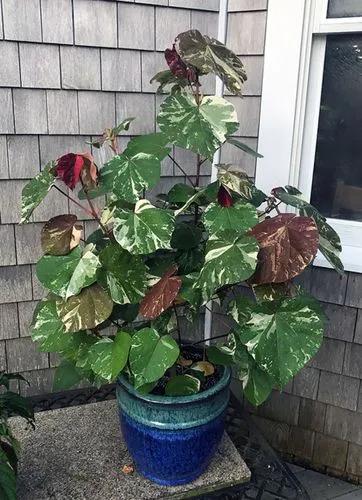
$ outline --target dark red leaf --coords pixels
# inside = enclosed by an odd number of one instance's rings
[[[41,243],[44,253],[52,255],[66,255],[79,244],[82,230],[82,225],[79,224],[76,215],[66,214],[64,215],[60,215],[50,219],[44,226],[41,233]]]
[[[147,319],[154,319],[171,306],[176,298],[181,287],[182,281],[180,277],[174,275],[177,271],[177,266],[173,265],[162,277],[147,293],[140,304],[140,314]]]
[[[226,188],[222,185],[220,185],[218,192],[218,204],[224,207],[229,207],[233,206],[233,199],[228,189]]]
[[[254,227],[250,233],[256,238],[260,246],[260,250],[258,256],[259,261],[256,272],[250,281],[257,284],[268,283],[279,283],[287,281],[300,274],[316,255],[319,243],[319,237],[317,228],[312,218],[298,216],[294,214],[280,214],[278,216],[265,220]]]
[[[175,43],[172,49],[165,49],[165,58],[168,65],[172,73],[177,77],[187,79],[193,82],[196,80],[196,75],[193,69],[189,68],[182,60],[175,48]]]
[[[57,164],[55,169],[57,177],[61,179],[70,189],[74,189],[74,188],[81,178],[86,187],[92,187],[96,184],[98,173],[93,158],[90,153],[81,153],[77,154],[73,153],[69,153],[64,155],[57,160]]]

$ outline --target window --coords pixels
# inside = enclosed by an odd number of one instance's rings
[[[291,184],[297,186],[327,218],[329,222],[340,234],[343,247],[342,259],[346,269],[362,273],[362,0],[356,0],[276,0],[269,0],[259,144],[258,149],[265,157],[257,162],[257,182],[267,189],[277,185]],[[329,267],[324,258],[318,255],[315,264]]]

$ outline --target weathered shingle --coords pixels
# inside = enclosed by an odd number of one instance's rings
[[[217,39],[218,29],[218,13],[197,11],[191,11],[191,28],[199,30],[203,35],[207,35]]]
[[[24,89],[14,89],[13,92],[15,120],[15,128],[17,134],[46,134],[48,130],[47,125],[46,96],[46,90]]]
[[[15,87],[20,86],[19,57],[18,54],[18,44],[15,42],[4,42],[6,41],[0,43],[0,59],[1,63],[0,68],[0,85],[2,86]]]
[[[11,266],[7,267],[0,267],[0,303],[8,303],[25,300],[31,300],[32,296],[30,266]]]
[[[347,473],[357,476],[362,477],[362,446],[357,445],[349,442],[347,461],[346,468]]]
[[[320,377],[318,396],[318,400],[325,403],[356,411],[357,403],[360,380],[353,378],[324,371],[322,371]]]
[[[39,163],[39,149],[38,136],[30,135],[14,135],[7,137],[8,152],[9,170],[10,178],[14,179],[18,178],[27,179],[31,178],[40,172]]]
[[[254,11],[252,10],[262,10],[267,8],[267,0],[229,0],[228,5],[228,11],[231,12]]]
[[[126,0],[129,1],[134,1],[137,5],[137,3],[142,4],[146,4],[163,6],[167,6],[169,1],[170,0]]]
[[[190,11],[187,10],[156,7],[156,50],[164,51],[167,48],[171,48],[175,38],[180,33],[190,29]]]
[[[50,89],[47,93],[47,100],[48,122],[49,134],[75,134],[79,133],[78,110],[77,94],[76,91],[64,90],[54,91]]]
[[[362,344],[362,311],[360,308],[358,311],[357,321],[356,324],[354,342],[361,344]]]
[[[182,168],[189,176],[196,176],[197,170],[197,155],[191,151],[175,146],[174,151],[174,158],[177,162]],[[206,175],[210,173],[211,166],[209,161],[205,161],[201,166],[200,171],[201,175]],[[176,164],[174,170],[176,176],[182,176],[184,175]]]
[[[320,349],[316,355],[312,359],[309,364],[310,366],[318,368],[323,370],[327,370],[336,373],[342,373],[343,363],[345,348],[346,343],[335,339],[324,338]]]
[[[132,129],[132,134],[141,134],[154,132],[155,128],[155,102],[154,95],[148,94],[137,94],[135,93],[131,94],[123,93],[116,95],[116,120],[118,124],[126,117],[137,117],[131,125]]]
[[[315,434],[312,430],[304,429],[298,427],[292,426],[290,430],[288,452],[297,457],[303,458],[305,460],[311,459],[313,453],[314,439]]]
[[[7,349],[8,367],[9,372],[19,372],[29,370],[37,370],[49,367],[49,363],[48,354],[39,352],[38,349],[37,344],[30,339],[32,338],[21,338],[17,339],[6,340]]]
[[[46,163],[57,159],[61,156],[70,152],[77,153],[90,151],[90,146],[86,144],[87,139],[89,142],[89,137],[75,136],[40,136],[40,152],[41,166],[44,167]]]
[[[100,49],[95,48],[75,47],[62,46],[60,49],[62,80],[62,88],[67,89],[100,90],[101,86],[100,65]]]
[[[0,266],[8,266],[16,264],[15,245],[14,233],[14,229],[13,225],[8,225],[2,224],[0,227]]]
[[[252,156],[244,152],[238,148],[231,144],[225,143],[221,149],[221,162],[234,165],[239,167],[243,171],[249,175],[249,176],[254,177],[255,173],[256,163],[256,159]],[[251,138],[237,138],[240,142],[244,143],[255,150],[257,149],[257,139]]]
[[[347,343],[346,348],[343,373],[350,376],[356,377],[362,380],[362,345],[358,344]]]
[[[108,91],[129,91],[134,92],[141,91],[141,70],[140,53],[137,51],[125,50],[103,49],[101,50],[102,70],[102,89]]]
[[[262,91],[262,82],[264,62],[264,56],[242,56],[241,59],[242,63],[244,64],[247,75],[247,80],[244,84],[242,90],[243,95],[252,95],[256,96],[261,95]]]
[[[16,303],[10,303],[8,304],[0,304],[0,340],[15,338],[19,337],[19,331],[18,318],[17,307]]]
[[[38,279],[36,275],[36,270],[35,265],[31,265],[31,279],[33,294],[33,300],[40,300],[47,295],[47,292],[41,284]]]
[[[80,133],[83,134],[101,134],[105,128],[112,127],[115,125],[115,98],[113,93],[89,92],[78,92]],[[125,116],[133,116],[129,114]]]
[[[60,72],[59,47],[53,45],[29,43],[20,43],[19,46],[20,60],[22,87],[47,88],[60,88]]]
[[[325,303],[321,305],[327,317],[327,322],[324,334],[328,337],[347,341],[351,342],[353,340],[355,324],[356,324],[357,310],[354,308]]]
[[[336,438],[351,441],[356,443],[362,445],[362,414],[333,406],[328,406],[327,408],[325,426],[325,433]]]
[[[316,434],[315,439],[313,458],[313,462],[316,464],[320,464],[336,469],[343,470],[346,462],[347,454],[348,443],[326,436],[322,434]]]
[[[2,180],[0,183],[0,219],[2,224],[17,223],[20,221],[21,193],[26,181],[22,180]]]
[[[0,136],[0,179],[5,179],[9,178],[8,162],[7,141],[7,137],[3,135],[4,136]]]
[[[41,41],[41,31],[40,8],[40,0],[3,0],[2,4],[3,8],[4,32],[5,38],[11,40],[34,41]]]
[[[0,107],[1,111],[0,116],[0,134],[10,133],[14,133],[14,122],[12,100],[12,93],[11,89],[5,88],[0,88]]]
[[[298,425],[305,428],[316,431],[323,432],[325,419],[326,408],[327,406],[323,403],[309,399],[301,398],[300,405]]]
[[[25,337],[30,335],[30,326],[35,308],[38,302],[36,301],[28,301],[26,302],[20,302],[17,304],[18,308],[19,326],[19,332],[21,337]]]
[[[36,224],[28,223],[30,224],[15,225],[16,244],[17,264],[27,264],[36,263],[39,259],[43,253],[41,248],[40,239],[40,234],[43,224]]]
[[[116,14],[117,4],[113,2],[99,0],[95,2],[91,0],[74,0],[74,19],[75,43],[79,45],[113,47],[117,47],[117,18]]]
[[[7,370],[7,363],[5,345],[5,341],[0,341],[0,365],[6,372]]]
[[[54,373],[54,368],[49,368],[47,369],[43,369],[24,372],[22,374],[27,381],[29,381],[29,385],[27,384],[20,384],[20,394],[26,397],[37,395],[50,393],[52,392],[52,388]]]
[[[357,307],[362,309],[362,274],[354,273],[349,273],[348,279],[348,283],[346,297],[346,302],[345,300],[346,305]]]
[[[342,276],[332,270],[323,268],[314,267],[312,274],[311,294],[319,300],[330,303],[339,304],[344,304],[347,284],[347,275]]]
[[[160,71],[168,69],[166,63],[163,53],[157,52],[142,52],[142,92],[155,92],[158,87],[158,83],[150,83],[150,80]]]
[[[266,17],[266,12],[258,12],[232,13],[228,16],[228,21],[227,46],[233,51],[239,55],[257,55],[265,53],[264,52]]]
[[[118,3],[118,44],[120,48],[130,48],[137,49],[154,50],[155,46],[155,31],[154,12],[155,8],[153,6],[139,5],[127,5],[122,3]]]
[[[219,9],[219,0],[199,0],[196,2],[193,0],[169,0],[169,6],[172,7],[180,7],[192,9],[209,10],[214,11],[218,11]]]
[[[46,43],[73,44],[72,12],[72,4],[71,0],[41,0],[42,32],[43,30],[43,41]]]
[[[301,396],[305,398],[316,399],[317,396],[320,371],[317,369],[306,367],[295,376],[293,384],[293,393],[296,395]]]
[[[299,406],[300,398],[294,395],[273,391],[269,399],[258,408],[257,413],[260,415],[293,425],[297,425],[298,420]]]
[[[47,195],[40,205],[34,210],[33,217],[34,222],[44,222],[55,216],[68,213],[68,201],[67,197],[61,194],[58,190],[52,189]],[[60,180],[57,184],[63,191],[67,192],[67,188]]]
[[[258,135],[260,114],[261,97],[252,97],[246,96],[243,100],[238,97],[228,97],[228,100],[234,105],[240,125],[238,131],[234,135],[249,137],[257,137]]]

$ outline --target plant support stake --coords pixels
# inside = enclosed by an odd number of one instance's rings
[[[228,0],[220,0],[219,7],[218,30],[218,40],[225,44],[226,42],[227,29],[228,13]],[[212,325],[212,300],[207,305],[205,312],[204,329],[204,339],[210,339],[211,335]],[[220,163],[221,149],[220,147],[214,154],[212,167],[211,174],[211,183],[217,179],[217,165]],[[216,77],[216,84],[215,95],[219,97],[223,97],[224,89],[224,85],[222,81],[219,77]],[[210,344],[210,340],[206,340],[206,345]]]

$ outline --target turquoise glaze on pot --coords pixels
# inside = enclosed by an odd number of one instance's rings
[[[120,413],[121,426],[124,438],[138,470],[145,476],[159,484],[168,485],[184,484],[197,478],[207,467],[216,450],[224,430],[224,418],[229,399],[229,388],[231,373],[230,368],[224,368],[221,379],[211,388],[203,392],[191,396],[171,397],[139,394],[127,381],[123,376],[119,377],[117,385],[117,397]]]

